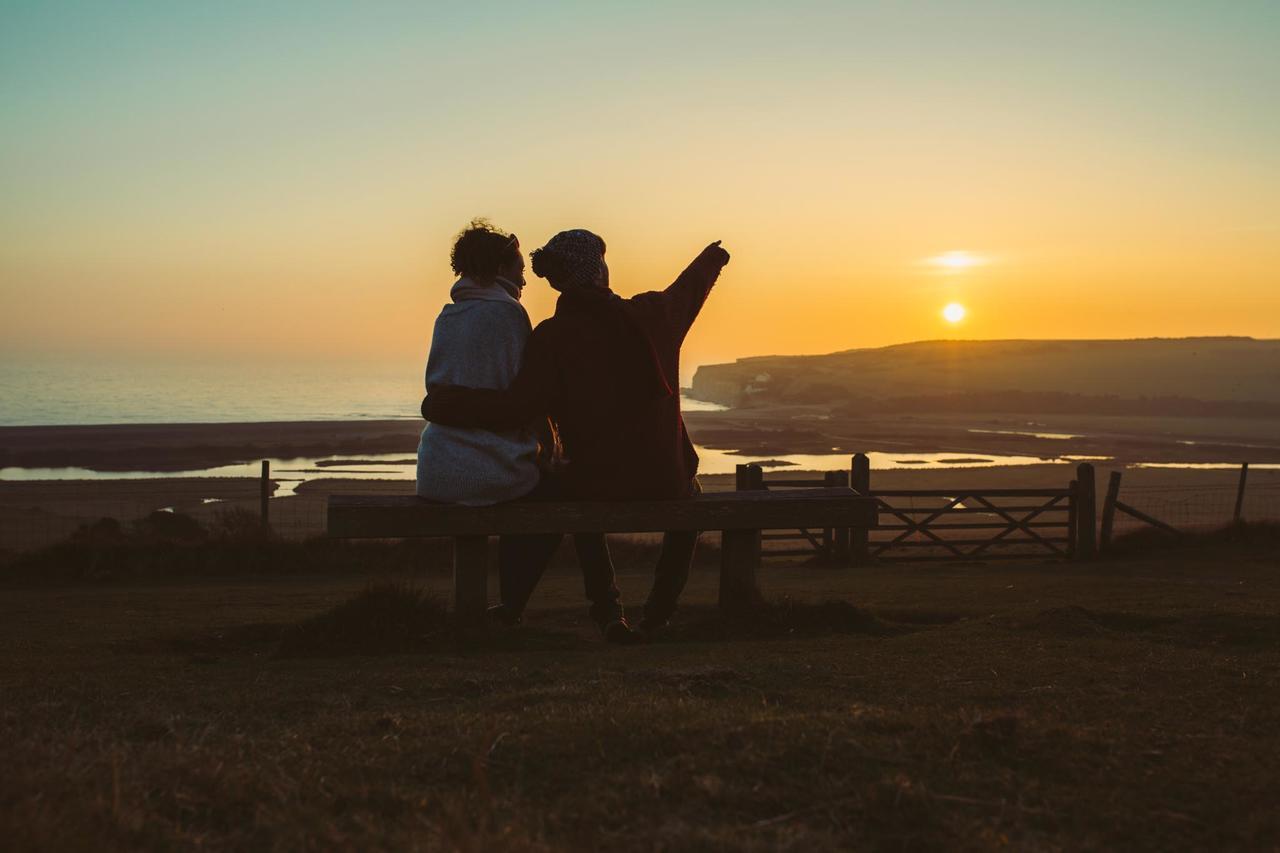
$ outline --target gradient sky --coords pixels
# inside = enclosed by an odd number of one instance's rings
[[[606,237],[615,289],[626,294],[665,285],[706,242],[722,238],[734,258],[686,347],[686,378],[696,364],[766,353],[812,353],[938,337],[1280,336],[1280,2],[1155,2],[523,3],[0,3],[0,352],[9,358],[49,354],[422,360],[434,317],[450,286],[449,239],[473,215],[487,215],[534,248],[560,228],[589,227]],[[526,301],[536,321],[551,311],[550,290],[532,275]],[[927,260],[961,250],[980,262],[952,269]],[[968,318],[949,327],[940,309],[963,302]]]

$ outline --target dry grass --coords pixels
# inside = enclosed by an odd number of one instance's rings
[[[10,849],[637,849],[1268,849],[1280,842],[1274,756],[1280,752],[1280,564],[1272,543],[1166,551],[1162,557],[1078,566],[1063,564],[877,568],[847,572],[795,567],[769,568],[763,581],[779,602],[758,621],[724,621],[714,611],[715,573],[698,571],[670,634],[651,646],[615,650],[599,644],[582,607],[579,581],[568,571],[547,578],[528,624],[479,649],[438,642],[444,612],[430,599],[447,589],[444,571],[197,578],[5,588],[0,596],[0,834]],[[627,573],[622,586],[636,600],[647,579]]]

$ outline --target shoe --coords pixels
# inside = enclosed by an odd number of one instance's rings
[[[504,627],[514,627],[522,623],[522,616],[519,614],[514,614],[505,604],[498,604],[489,607],[486,613],[488,622],[493,625]]]
[[[669,619],[656,619],[645,617],[641,621],[637,629],[640,634],[643,635],[646,641],[652,640],[654,637],[669,625]]]
[[[619,618],[611,621],[602,626],[602,631],[604,639],[607,643],[617,645],[632,645],[644,642],[644,637],[630,626],[624,618]]]

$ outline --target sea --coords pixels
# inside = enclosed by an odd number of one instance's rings
[[[15,426],[153,423],[209,423],[417,418],[423,391],[422,364],[382,362],[336,363],[293,363],[183,359],[80,359],[12,360],[0,365],[0,426]]]
[[[297,363],[176,359],[102,359],[0,361],[0,426],[263,422],[345,420],[420,419],[419,409],[423,388],[422,366],[411,362],[359,361]],[[322,478],[414,480],[417,462],[409,453],[267,460],[280,498],[292,494],[301,483]],[[1110,457],[1078,456],[1068,453],[1070,434],[1027,432],[1031,435],[1062,441],[1063,451],[1047,456],[922,452],[868,452],[873,470],[969,468],[1105,461]],[[848,471],[851,448],[833,447],[824,453],[756,455],[698,445],[701,474],[732,474],[741,463],[756,463],[775,471]],[[161,479],[195,477],[258,477],[260,461],[185,471],[102,471],[72,467],[50,468],[0,467],[0,481]],[[1140,467],[1235,468],[1235,463],[1139,463]],[[718,405],[683,397],[685,411],[725,409]],[[1280,465],[1255,465],[1259,468],[1276,468]]]
[[[415,363],[374,362],[294,364],[181,360],[64,360],[16,361],[0,362],[0,426],[187,423],[273,422],[280,421],[417,419],[424,389],[423,366]],[[685,398],[685,410],[716,410],[724,407]]]
[[[0,365],[0,426],[266,422],[292,421],[418,419],[423,388],[422,366],[396,362],[289,363],[240,361],[158,360],[153,358],[128,361],[105,359],[73,359],[5,362]],[[415,463],[399,454],[373,459],[363,453],[359,461],[347,466],[343,457],[273,460],[272,470],[295,475],[297,483],[322,474],[413,479]],[[850,451],[833,447],[828,453],[774,455],[766,458],[699,446],[703,473],[732,473],[739,463],[761,462],[772,467],[796,470],[840,470],[848,468]],[[0,468],[0,480],[99,479],[205,476],[256,476],[256,462],[196,471],[148,472],[101,472],[77,468]],[[969,456],[937,453],[874,454],[871,462],[877,468],[985,467],[995,465],[1030,465],[1075,459],[1001,455]],[[686,411],[724,410],[722,406],[685,397],[682,402]]]

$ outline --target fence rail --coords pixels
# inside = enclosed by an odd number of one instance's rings
[[[899,560],[1012,559],[1038,554],[1068,559],[1077,553],[1078,486],[1074,482],[1057,489],[986,488],[982,489],[873,489],[870,467],[864,454],[852,456],[850,472],[828,472],[823,479],[767,478],[759,465],[738,465],[736,481],[738,489],[765,489],[853,484],[855,489],[878,500],[882,522],[876,530],[824,530],[820,536],[809,530],[766,533],[765,541],[808,543],[806,547],[767,550],[766,556],[808,556],[816,561],[838,564]]]
[[[869,494],[878,499],[883,521],[868,540],[867,556],[874,559],[926,559],[930,557],[895,556],[889,552],[905,549],[928,549],[937,553],[936,559],[1014,558],[1026,556],[1026,550],[1067,558],[1074,555],[1075,543],[1072,531],[1076,494],[1073,488],[1054,490],[1031,490],[999,489],[963,491],[947,490],[871,490]],[[991,553],[992,548],[1023,549],[1014,553]],[[917,506],[916,500],[930,501],[933,505]],[[886,514],[900,522],[884,522]],[[1000,500],[1014,500],[1014,504],[1004,504]],[[959,535],[948,531],[965,531]],[[963,520],[950,521],[957,516]]]
[[[1242,464],[1237,484],[1208,485],[1130,486],[1121,494],[1122,472],[1111,472],[1100,515],[1097,506],[1094,465],[1086,462],[1076,467],[1076,478],[1061,489],[986,488],[978,489],[877,489],[872,486],[870,469],[864,454],[856,454],[848,472],[828,472],[822,480],[766,476],[758,465],[738,465],[737,488],[787,488],[851,483],[854,489],[880,500],[881,524],[876,531],[790,531],[765,534],[765,541],[794,543],[800,547],[766,550],[766,556],[807,556],[816,561],[841,565],[866,561],[1012,559],[1038,555],[1066,559],[1089,559],[1112,544],[1116,536],[1151,527],[1173,536],[1248,520],[1280,520],[1280,483],[1248,484],[1249,465]],[[841,546],[847,534],[850,545],[847,553]]]
[[[775,542],[806,543],[799,547],[785,548],[771,548],[766,551],[768,556],[783,557],[805,556],[825,561],[847,562],[849,558],[850,534],[848,529],[802,529],[788,531],[763,533],[762,541]],[[775,478],[766,481],[763,470],[759,465],[737,465],[735,481],[736,491],[775,490],[797,488],[848,487],[850,482],[848,472],[838,471],[826,472],[822,478]]]
[[[849,486],[880,500],[882,525],[875,531],[822,528],[768,531],[762,535],[766,557],[800,557],[840,565],[899,560],[982,560],[1042,557],[1088,559],[1095,541],[1098,550],[1110,547],[1117,538],[1139,530],[1159,530],[1169,537],[1221,527],[1235,521],[1280,520],[1280,481],[1250,478],[1248,466],[1242,466],[1235,483],[1148,485],[1129,483],[1118,470],[1110,474],[1099,514],[1091,508],[1093,467],[1086,462],[1075,471],[1077,481],[1060,488],[875,489],[865,455],[852,456],[849,469],[805,477],[768,475],[757,465],[738,466],[736,488],[779,489]],[[307,539],[324,533],[326,490],[304,488],[283,496],[275,488],[280,481],[265,467],[260,478],[219,479],[215,490],[196,481],[148,480],[111,481],[107,494],[72,481],[16,484],[22,487],[0,491],[0,552],[20,552],[52,545],[105,518],[116,519],[125,528],[146,526],[146,519],[160,511],[188,517],[215,535],[230,524],[244,525],[257,517],[282,539]],[[368,481],[369,492],[410,493],[409,482]]]

